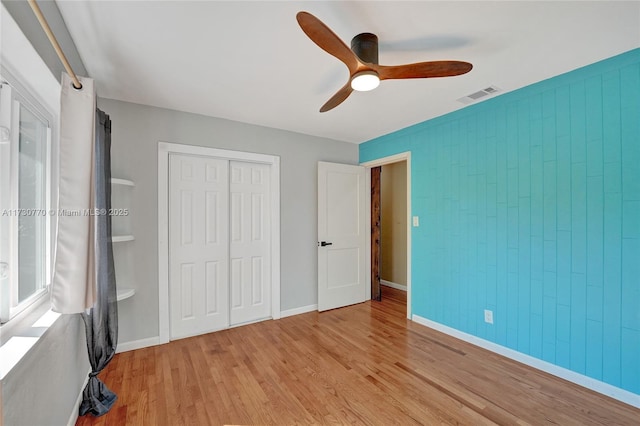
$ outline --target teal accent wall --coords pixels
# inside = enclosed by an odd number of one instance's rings
[[[535,84],[367,142],[360,145],[360,162],[364,162],[411,150],[412,215],[420,215],[420,227],[412,229],[412,313],[640,395],[640,48]],[[483,309],[494,310],[494,325],[484,323]]]

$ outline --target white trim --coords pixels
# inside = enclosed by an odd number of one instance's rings
[[[7,163],[1,166],[6,167],[1,177],[4,182],[0,191],[3,198],[3,209],[19,209],[19,134],[21,108],[24,108],[46,126],[46,140],[44,146],[45,168],[43,176],[44,208],[47,211],[57,206],[52,201],[52,195],[57,186],[53,179],[56,174],[52,156],[57,153],[57,138],[52,138],[57,132],[57,110],[50,110],[38,97],[39,93],[32,92],[28,84],[30,79],[20,73],[14,74],[6,68],[7,64],[0,62],[0,73],[5,84],[2,105],[6,110],[0,119],[0,124],[13,130],[9,143],[3,143]],[[0,290],[3,301],[0,307],[0,320],[7,323],[19,313],[26,309],[40,298],[48,295],[53,273],[51,266],[54,250],[52,243],[55,218],[50,213],[41,218],[44,222],[44,234],[41,243],[44,248],[44,259],[43,272],[39,273],[44,280],[44,286],[23,301],[18,301],[18,269],[19,263],[18,236],[15,231],[18,227],[19,217],[15,216],[7,218],[0,231],[4,236],[0,252],[4,251],[8,254],[2,261],[8,263],[8,277]]]
[[[121,343],[117,343],[116,353],[120,353],[143,348],[160,345],[162,343],[159,336],[155,336],[157,337],[152,337],[133,341]]]
[[[168,218],[168,199],[169,159],[169,151],[170,147],[162,143],[159,143],[158,150],[158,248],[159,270],[159,333],[158,340],[159,344],[168,343],[170,340],[170,321],[169,303],[168,264],[169,260],[168,229],[169,225]]]
[[[29,92],[34,96],[38,103],[45,105],[48,110],[56,112],[54,119],[57,120],[60,102],[60,84],[20,28],[2,3],[1,5],[0,16],[0,27],[2,31],[2,48],[0,52],[0,62],[5,69],[15,76],[20,77],[21,82],[25,84]]]
[[[393,282],[391,282],[386,280],[382,280],[381,278],[381,285],[382,285],[399,290],[407,292],[407,286]]]
[[[117,178],[111,178],[111,179],[110,183],[113,185],[119,185],[126,186],[135,187],[135,183],[133,181],[125,179]]]
[[[271,177],[271,244],[272,273],[271,280],[271,318],[280,319],[280,307],[280,160],[278,156],[262,154],[164,142],[160,141],[158,145],[158,249],[159,271],[159,329],[158,344],[166,343],[170,341],[169,304],[169,280],[168,276],[169,248],[168,231],[169,227],[168,208],[169,168],[169,153],[189,154],[221,158],[223,159],[266,164],[270,165]]]
[[[495,353],[566,380],[586,388],[610,397],[635,407],[640,408],[640,395],[625,390],[589,377],[514,350],[466,333],[430,320],[414,314],[411,319],[417,323],[459,339]]]
[[[123,242],[131,241],[135,240],[135,237],[132,235],[115,235],[117,236],[112,236],[112,243],[116,243]]]
[[[281,318],[290,317],[288,316],[293,316],[310,312],[315,311],[319,308],[317,304],[312,304],[314,305],[309,305],[297,308],[289,309],[281,312],[280,317]]]
[[[119,302],[123,300],[125,300],[135,295],[136,291],[136,290],[132,288],[120,287],[121,288],[117,288],[116,295],[116,300]]]
[[[4,380],[7,375],[23,360],[36,345],[40,339],[44,336],[60,317],[60,313],[55,313],[50,310],[49,298],[42,298],[39,302],[34,304],[20,313],[9,322],[0,327],[0,359],[2,362],[0,365],[0,381]]]
[[[272,318],[276,320],[281,318],[281,310],[280,277],[281,273],[280,266],[280,201],[280,156],[269,156],[272,162],[270,167],[271,173],[271,230],[271,253],[272,259],[271,270],[272,268],[271,287],[272,292],[271,299],[272,305],[271,310]]]
[[[42,294],[29,306],[17,314],[9,321],[0,325],[0,347],[13,336],[16,336],[26,329],[31,326],[34,321],[50,309],[49,291]]]
[[[89,375],[91,372],[91,368],[89,368],[86,374],[82,385],[80,388],[79,394],[71,412],[69,420],[67,423],[67,426],[74,426],[76,423],[79,416],[79,409],[83,399],[83,392],[87,384],[89,379]]]
[[[385,157],[373,160],[359,164],[365,167],[370,168],[386,165],[399,162],[405,161],[410,159],[411,153],[410,151],[405,151],[407,152],[400,153]]]
[[[360,164],[367,168],[367,178],[370,186],[370,168],[399,162],[406,161],[407,209],[407,261],[407,274],[406,279],[407,283],[406,287],[407,295],[407,318],[411,320],[412,314],[412,295],[411,276],[412,254],[412,242],[411,237],[412,233],[411,186],[411,152],[409,151],[366,162]],[[367,273],[370,281],[371,260],[370,255],[370,250],[368,250],[367,265]],[[366,214],[366,223],[369,230],[371,227],[371,214]],[[370,191],[367,191],[368,197],[369,213],[371,210],[371,204]],[[370,249],[371,246],[370,231],[367,240],[367,244]]]

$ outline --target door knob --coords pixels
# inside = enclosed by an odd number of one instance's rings
[[[331,245],[333,244],[330,242],[329,242],[322,241],[320,244],[321,247],[323,247]]]

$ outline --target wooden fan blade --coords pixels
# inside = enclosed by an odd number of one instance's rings
[[[320,108],[320,112],[326,112],[334,108],[343,102],[353,91],[352,86],[351,88],[350,82],[346,82],[348,83],[344,86],[335,94]]]
[[[391,79],[431,78],[436,77],[444,77],[461,75],[469,72],[473,67],[471,63],[459,61],[433,61],[429,62],[424,62],[393,66],[385,66],[381,65],[376,67],[380,80]]]
[[[321,48],[344,63],[348,67],[350,74],[355,73],[360,63],[357,57],[349,47],[328,27],[316,17],[307,12],[301,11],[296,16],[299,25],[308,37]]]

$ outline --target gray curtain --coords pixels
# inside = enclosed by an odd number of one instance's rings
[[[96,126],[94,163],[95,194],[97,239],[96,243],[97,299],[95,305],[86,312],[81,314],[85,324],[88,355],[92,371],[89,376],[89,380],[83,392],[83,398],[79,412],[80,416],[90,413],[96,416],[101,416],[109,411],[118,397],[96,376],[104,369],[114,356],[117,344],[118,326],[115,273],[112,246],[111,218],[108,213],[111,208],[111,167],[110,163],[111,123],[108,114],[96,109]]]

